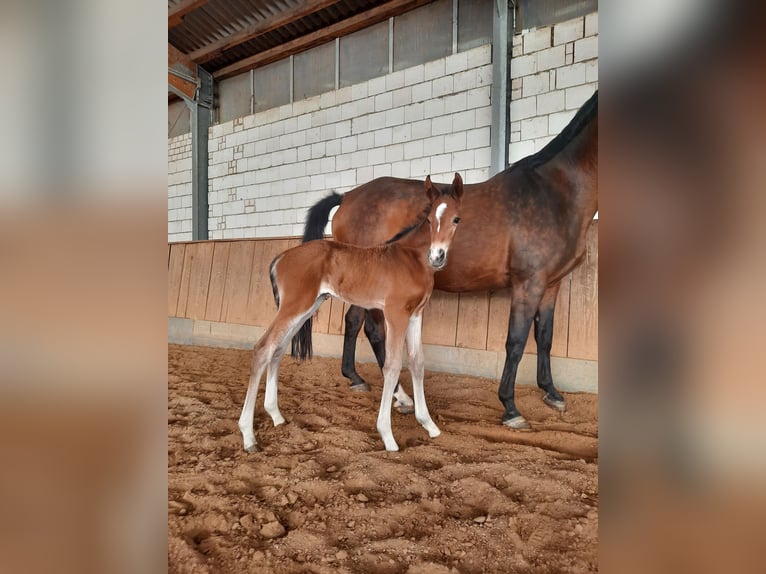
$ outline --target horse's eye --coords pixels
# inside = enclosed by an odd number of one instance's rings
[[[460,222],[460,218],[459,217],[455,217],[453,220],[453,221],[454,224],[458,224]]]

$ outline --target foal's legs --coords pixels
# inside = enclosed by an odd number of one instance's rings
[[[364,326],[364,331],[375,354],[379,366],[382,370],[385,363],[385,318],[382,310],[376,309],[371,309],[366,311]],[[405,415],[414,413],[414,405],[413,400],[409,397],[400,384],[397,383],[394,394],[393,408]]]
[[[561,283],[557,284],[546,289],[541,300],[539,308],[534,320],[534,332],[537,345],[537,386],[547,392],[542,400],[550,406],[560,411],[565,411],[565,400],[553,384],[550,361],[550,353],[552,344],[554,315],[556,299]]]
[[[386,450],[391,451],[399,450],[391,430],[391,408],[394,388],[397,384],[398,378],[401,371],[402,362],[403,346],[409,318],[407,313],[401,310],[386,314],[386,361],[383,368],[384,384],[381,400],[381,404],[377,421],[377,428],[383,440]]]
[[[422,312],[410,317],[406,338],[409,363],[409,369],[412,375],[415,415],[416,419],[427,431],[432,439],[441,434],[439,429],[432,420],[426,404],[423,385],[424,373],[424,356],[422,344]]]
[[[515,382],[518,365],[521,359],[533,318],[538,308],[544,289],[541,283],[530,280],[513,287],[508,332],[506,343],[506,359],[499,387],[498,395],[505,408],[501,423],[515,429],[529,429],[530,425],[517,409],[514,400]]]
[[[255,404],[261,377],[270,359],[270,350],[269,341],[272,337],[273,330],[271,326],[260,340],[256,343],[251,365],[251,372],[246,396],[240,418],[239,417],[238,426],[243,436],[244,444],[244,449],[248,452],[255,452],[259,450],[255,437],[253,427]]]

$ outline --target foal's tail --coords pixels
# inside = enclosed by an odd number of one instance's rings
[[[340,205],[342,198],[340,194],[333,192],[310,208],[306,220],[302,242],[304,243],[324,237],[324,230],[329,220],[330,211],[335,207]],[[310,359],[313,353],[312,338],[312,331],[313,317],[309,317],[301,327],[292,340],[291,349],[291,355],[300,360]],[[274,284],[274,275],[272,275],[272,284]]]
[[[310,208],[306,220],[302,242],[305,243],[312,240],[318,239],[322,239],[324,235],[324,230],[329,220],[330,211],[335,207],[340,205],[342,198],[340,194],[333,192]]]

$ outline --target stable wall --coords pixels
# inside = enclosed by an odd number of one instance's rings
[[[257,239],[179,243],[169,244],[168,263],[168,299],[169,337],[172,342],[251,348],[276,313],[268,272],[269,264],[280,252],[299,243],[298,239]],[[499,378],[505,358],[505,343],[511,299],[508,289],[489,293],[453,294],[435,291],[424,315],[423,335],[427,369]],[[557,303],[552,352],[555,381],[562,389],[595,391],[597,387],[598,337],[598,222],[594,221],[588,233],[587,255],[583,264],[563,280]],[[314,322],[315,352],[319,355],[339,357],[341,353],[345,304],[332,298],[321,306]],[[524,355],[518,378],[520,383],[535,383],[535,355]],[[363,335],[358,340],[359,359],[368,362],[375,360]],[[536,353],[534,340],[531,332],[526,353]]]

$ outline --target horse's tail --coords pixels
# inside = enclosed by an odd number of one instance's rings
[[[270,265],[269,272],[273,295],[278,309],[280,306],[280,297],[277,282],[276,265],[281,258],[281,254],[274,258]]]
[[[307,215],[302,242],[305,243],[312,240],[324,238],[324,230],[329,220],[330,211],[335,207],[340,205],[342,198],[340,194],[333,192],[310,208]]]
[[[324,230],[329,220],[330,211],[335,207],[340,205],[342,198],[340,194],[333,192],[310,208],[306,220],[302,242],[304,243],[324,237]],[[300,360],[310,359],[313,353],[312,338],[312,331],[313,317],[309,317],[301,327],[292,340],[291,347],[291,355]]]

